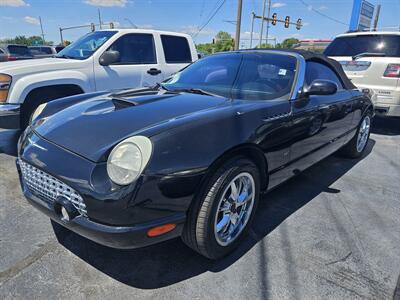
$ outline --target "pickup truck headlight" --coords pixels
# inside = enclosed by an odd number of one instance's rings
[[[147,137],[141,136],[134,136],[123,141],[114,148],[109,156],[107,163],[107,172],[111,180],[118,185],[127,185],[135,181],[141,174],[144,169],[147,165],[150,159],[152,151],[152,143]]]
[[[4,103],[7,101],[9,89],[11,84],[12,78],[10,75],[4,74],[0,74],[0,103]]]

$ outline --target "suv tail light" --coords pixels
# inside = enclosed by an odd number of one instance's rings
[[[400,78],[400,64],[389,64],[387,67],[383,76],[385,77]]]

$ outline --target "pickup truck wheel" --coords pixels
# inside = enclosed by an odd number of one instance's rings
[[[60,85],[58,86],[53,86],[49,87],[39,88],[30,92],[22,105],[21,112],[21,129],[24,130],[29,124],[31,116],[36,109],[40,104],[49,102],[49,101],[64,97],[75,95],[83,93],[82,89],[78,86],[72,85]]]
[[[208,182],[200,193],[194,205],[190,210],[188,214],[188,219],[182,237],[183,241],[190,247],[204,256],[211,259],[217,259],[226,255],[235,249],[245,236],[251,224],[258,204],[260,192],[260,177],[258,168],[253,162],[245,158],[236,157],[223,165],[213,174]]]
[[[361,157],[367,145],[369,140],[372,123],[372,113],[367,113],[362,119],[357,129],[355,136],[341,149],[339,153],[344,156],[350,158],[357,158]]]

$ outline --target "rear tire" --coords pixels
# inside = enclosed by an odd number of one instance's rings
[[[193,201],[195,201],[189,211],[187,220],[182,237],[183,241],[190,247],[204,256],[210,259],[217,259],[226,255],[235,249],[245,236],[251,224],[258,204],[260,192],[260,177],[258,168],[253,162],[245,158],[239,157],[235,157],[224,164],[218,169],[213,174]]]
[[[357,158],[361,157],[365,150],[367,146],[369,140],[372,123],[372,115],[369,111],[361,120],[356,132],[355,136],[340,150],[340,154],[346,157],[351,158]]]

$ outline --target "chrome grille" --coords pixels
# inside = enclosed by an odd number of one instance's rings
[[[43,200],[47,202],[53,203],[57,198],[61,196],[70,201],[80,214],[86,216],[87,214],[86,206],[84,202],[82,197],[73,189],[69,186],[54,177],[19,159],[18,160],[22,175],[23,181],[32,193],[36,195]]]

